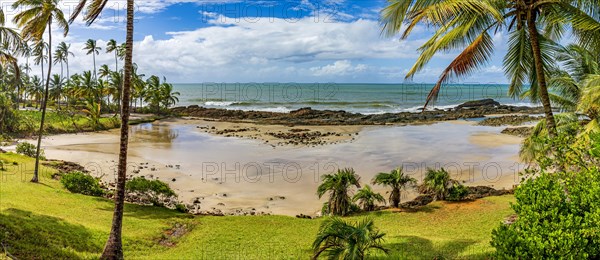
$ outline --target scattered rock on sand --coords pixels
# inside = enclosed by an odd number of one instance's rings
[[[522,137],[526,137],[530,136],[533,130],[533,127],[510,127],[505,129],[500,133],[510,135]]]
[[[541,118],[528,115],[510,115],[506,116],[494,117],[487,118],[479,122],[478,125],[487,126],[498,126],[507,125],[518,126],[524,124],[522,123],[532,122],[540,120],[540,119]]]
[[[77,171],[85,173],[89,173],[89,171],[79,164],[72,162],[65,161],[59,160],[48,160],[47,162],[43,162],[42,165],[58,170],[61,174]]]

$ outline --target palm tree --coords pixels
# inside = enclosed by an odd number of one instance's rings
[[[55,50],[54,57],[54,63],[52,64],[57,65],[55,64],[60,63],[61,69],[60,75],[56,75],[56,74],[53,76],[57,76],[61,79],[57,82],[59,82],[62,84],[63,74],[63,63],[66,55],[63,51],[58,48]],[[60,101],[59,99],[61,95],[60,94],[62,85],[59,85],[58,86],[54,86],[53,90],[57,92],[58,95],[54,96],[58,99],[56,101],[59,109],[60,109]],[[56,79],[52,79],[55,80],[56,82]]]
[[[51,50],[52,38],[52,31],[51,26],[53,22],[56,22],[59,28],[63,30],[64,36],[68,35],[69,26],[59,5],[59,0],[18,0],[11,5],[15,9],[26,9],[15,15],[14,22],[22,29],[21,33],[24,40],[33,40],[39,42],[43,41],[42,37],[46,30],[48,31],[48,49]],[[41,141],[43,133],[46,111],[46,107],[48,100],[49,84],[52,65],[49,61],[44,97],[42,105],[42,113],[39,131],[36,154],[36,161],[34,175],[31,182],[39,182],[38,176],[40,152]],[[48,50],[48,60],[52,60],[52,53]]]
[[[64,84],[64,80],[61,76],[57,74],[53,74],[50,80],[50,91],[49,96],[51,100],[56,100],[57,104],[60,100],[62,96],[62,85]]]
[[[555,1],[533,0],[518,0],[498,1],[494,0],[468,1],[453,0],[445,1],[413,0],[396,0],[391,2],[382,12],[383,32],[390,37],[403,30],[401,38],[406,39],[420,22],[436,29],[432,37],[418,49],[422,53],[406,77],[411,78],[426,65],[436,53],[465,48],[442,73],[438,81],[427,98],[426,106],[436,99],[442,85],[453,77],[464,77],[487,62],[492,55],[494,48],[492,36],[495,32],[505,30],[509,31],[508,51],[504,61],[505,72],[511,81],[509,94],[515,97],[519,95],[527,80],[542,102],[547,121],[548,131],[551,137],[556,136],[556,126],[550,101],[546,80],[548,67],[553,61],[551,55],[554,50],[554,43],[560,40],[566,31],[573,32],[575,40],[587,46],[592,46],[600,53],[600,24],[598,20],[600,14],[597,1],[589,0],[565,0]]]
[[[83,50],[87,50],[87,53],[85,54],[89,55],[92,54],[93,58],[93,64],[94,72],[93,70],[94,79],[97,80],[96,65],[96,55],[99,55],[99,51],[101,50],[101,47],[97,46],[97,41],[92,39],[88,39]]]
[[[181,93],[173,91],[173,85],[166,82],[166,78],[163,78],[162,84],[158,76],[152,76],[146,81],[146,85],[148,89],[147,94],[144,101],[148,103],[151,109],[156,113],[160,113],[163,109],[167,110],[169,106],[176,104],[179,100],[178,97]]]
[[[327,204],[327,211],[330,214],[340,216],[344,216],[350,213],[352,204],[350,194],[352,185],[360,188],[360,184],[359,182],[360,178],[353,169],[349,168],[348,169],[338,170],[336,174],[327,174],[322,176],[324,182],[318,187],[317,192],[319,198],[329,192],[329,198]]]
[[[41,78],[40,78],[36,75],[34,75],[31,79],[29,88],[27,91],[30,97],[32,97],[36,102],[36,110],[40,106],[44,92],[44,87]]]
[[[121,127],[120,132],[120,144],[119,161],[117,173],[118,177],[114,198],[115,204],[113,219],[110,234],[101,257],[103,259],[123,259],[122,237],[123,211],[125,192],[125,184],[126,180],[128,139],[129,126],[130,106],[131,76],[133,64],[132,58],[133,50],[134,0],[127,0],[127,17],[125,51],[124,76],[122,95]],[[84,18],[88,25],[92,24],[101,13],[108,0],[80,0],[71,17],[70,21],[74,20],[86,6],[87,6],[87,12]],[[89,5],[85,4],[89,1]]]
[[[404,169],[400,167],[391,171],[390,173],[378,173],[372,181],[373,184],[378,184],[391,187],[393,191],[390,193],[389,200],[390,203],[393,207],[398,208],[401,200],[401,190],[408,187],[412,187],[416,186],[417,180],[409,176],[404,174],[403,170]]]
[[[117,40],[111,39],[110,39],[107,44],[106,51],[108,53],[114,52],[115,58],[115,71],[118,71],[118,64],[119,46],[116,41]]]
[[[373,219],[364,219],[356,223],[349,223],[337,217],[333,217],[326,220],[322,223],[316,238],[312,246],[314,252],[312,259],[317,259],[322,255],[330,259],[356,260],[365,258],[370,250],[377,250],[387,254],[389,251],[382,246],[385,234],[378,231],[375,227]]]
[[[600,130],[600,126],[598,122],[599,104],[600,100],[593,98],[598,90],[598,83],[594,83],[594,78],[600,77],[600,59],[598,55],[594,55],[591,51],[586,49],[579,45],[571,44],[567,46],[559,49],[555,56],[560,65],[551,69],[549,73],[550,99],[553,105],[560,108],[565,113],[556,115],[557,132],[585,138],[588,136],[581,134]],[[530,136],[525,139],[521,147],[520,154],[521,159],[526,162],[531,163],[541,156],[549,156],[550,147],[544,141],[548,136],[545,120],[541,120],[534,128]],[[529,91],[524,93],[524,96],[536,98],[534,94]],[[585,115],[586,119],[582,122],[579,115]],[[582,123],[585,123],[585,127],[581,130]]]
[[[74,57],[73,51],[72,53],[70,50],[71,44],[66,44],[65,42],[61,42],[57,47],[56,53],[60,52],[61,54],[61,73],[62,71],[62,62],[64,62],[66,66],[67,74],[67,79],[71,78],[70,77],[69,66],[69,55]]]
[[[454,185],[457,181],[452,180],[449,173],[445,169],[441,168],[440,170],[428,169],[422,185],[419,188],[419,192],[425,194],[430,194],[434,196],[434,200],[444,200],[447,196],[450,190]]]
[[[354,194],[353,200],[354,202],[358,202],[364,211],[373,211],[375,208],[377,202],[381,203],[385,203],[385,200],[382,195],[373,191],[369,185],[365,185],[363,188],[359,189],[355,195]]]
[[[20,68],[17,62],[16,56],[24,53],[25,45],[18,33],[14,30],[5,26],[5,16],[2,8],[0,11],[0,65],[7,65],[12,66],[15,74],[14,77],[17,89],[17,96],[15,104],[17,109],[19,106],[21,86]]]
[[[111,72],[112,72],[108,66],[108,65],[105,64],[101,65],[101,66],[99,70],[99,77],[101,78],[105,78],[109,76]]]
[[[93,99],[87,99],[86,101],[86,105],[85,109],[82,110],[89,118],[91,122],[93,128],[96,129],[99,125],[100,127],[101,109],[101,104],[97,102]]]
[[[138,74],[137,71],[137,66],[134,66],[132,74],[132,83],[131,81],[133,93],[132,94],[132,98],[140,99],[139,100],[139,106],[142,107],[143,105],[143,99],[147,96],[148,90],[148,86],[147,81],[144,80],[145,74]],[[138,100],[136,100],[135,104],[137,108],[137,106]]]
[[[122,98],[122,91],[121,86],[123,86],[123,74],[119,72],[115,71],[113,71],[109,74],[108,83],[110,90],[111,95],[113,98],[113,102],[117,104],[118,109],[115,112],[115,116],[117,112],[119,114],[122,110],[121,102]]]
[[[161,103],[163,107],[165,110],[179,102],[178,96],[180,96],[179,92],[174,91],[174,88],[172,84],[166,82],[166,78],[164,76],[163,78],[163,82],[160,86],[161,98]]]
[[[44,62],[48,61],[48,52],[49,48],[48,43],[47,43],[43,41],[37,41],[34,45],[33,52],[34,60],[34,64],[37,65],[41,65],[41,77],[42,83],[45,79],[45,77]]]

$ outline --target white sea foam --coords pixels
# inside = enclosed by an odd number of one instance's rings
[[[235,104],[235,102],[231,102],[213,101],[207,101],[209,102],[204,102],[204,105],[209,106],[220,106],[218,107],[230,106],[234,104]]]

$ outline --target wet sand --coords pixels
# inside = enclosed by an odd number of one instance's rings
[[[166,182],[179,194],[180,200],[186,203],[196,202],[202,212],[219,210],[224,213],[239,211],[252,211],[285,215],[307,214],[312,215],[319,211],[324,200],[317,199],[316,189],[319,184],[319,176],[332,172],[338,168],[353,167],[362,178],[362,183],[367,184],[378,172],[387,171],[402,165],[406,172],[421,182],[428,167],[435,168],[443,167],[450,171],[455,179],[461,180],[468,185],[486,185],[498,188],[510,188],[518,182],[516,156],[521,138],[500,134],[502,127],[475,126],[475,122],[452,121],[428,125],[404,126],[297,126],[293,127],[216,122],[212,121],[177,119],[132,126],[130,138],[130,175],[157,178]],[[114,178],[118,153],[118,129],[107,132],[52,136],[44,139],[43,144],[47,157],[80,163],[97,176],[101,176],[108,181]],[[277,140],[266,132],[288,132],[293,128],[314,131],[343,133],[339,136],[329,136],[326,145],[276,145]],[[228,137],[209,132],[213,130],[252,127],[257,130],[240,132]],[[412,191],[403,194],[403,201],[413,198],[416,194]],[[373,186],[375,190],[387,197],[385,187]]]

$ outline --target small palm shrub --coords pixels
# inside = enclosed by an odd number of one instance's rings
[[[101,196],[105,194],[105,191],[101,187],[97,179],[87,174],[80,172],[72,172],[62,176],[60,181],[63,186],[72,193],[76,193],[93,196]]]
[[[360,188],[360,184],[359,182],[360,178],[353,169],[349,168],[350,169],[343,169],[339,170],[334,174],[327,174],[322,176],[324,182],[317,188],[317,194],[319,198],[323,197],[327,193],[329,194],[329,198],[323,208],[322,212],[325,214],[329,214],[339,216],[345,216],[352,212],[355,205],[352,201],[351,196],[353,186],[354,187]]]
[[[401,201],[401,192],[403,189],[412,188],[416,186],[417,180],[413,178],[408,175],[404,174],[403,170],[404,169],[400,167],[391,171],[390,173],[385,173],[385,172],[377,174],[372,181],[373,184],[378,184],[390,187],[392,190],[389,197],[389,203],[394,207],[398,208]]]
[[[385,199],[384,198],[381,194],[374,192],[370,186],[369,185],[365,185],[364,187],[357,191],[353,198],[353,201],[358,203],[362,208],[362,210],[367,211],[373,211],[375,208],[377,203],[385,203]]]
[[[384,239],[385,234],[378,231],[375,227],[373,219],[365,219],[356,223],[347,222],[337,217],[333,217],[322,222],[316,238],[312,246],[314,252],[312,259],[317,259],[321,256],[325,256],[329,259],[363,259],[368,255],[369,251],[377,250],[387,254],[388,250],[384,248],[382,244]]]
[[[423,194],[429,194],[433,195],[435,200],[445,200],[450,190],[454,185],[457,181],[452,180],[449,173],[445,169],[441,168],[440,170],[428,169],[422,185],[419,186],[419,192]]]

